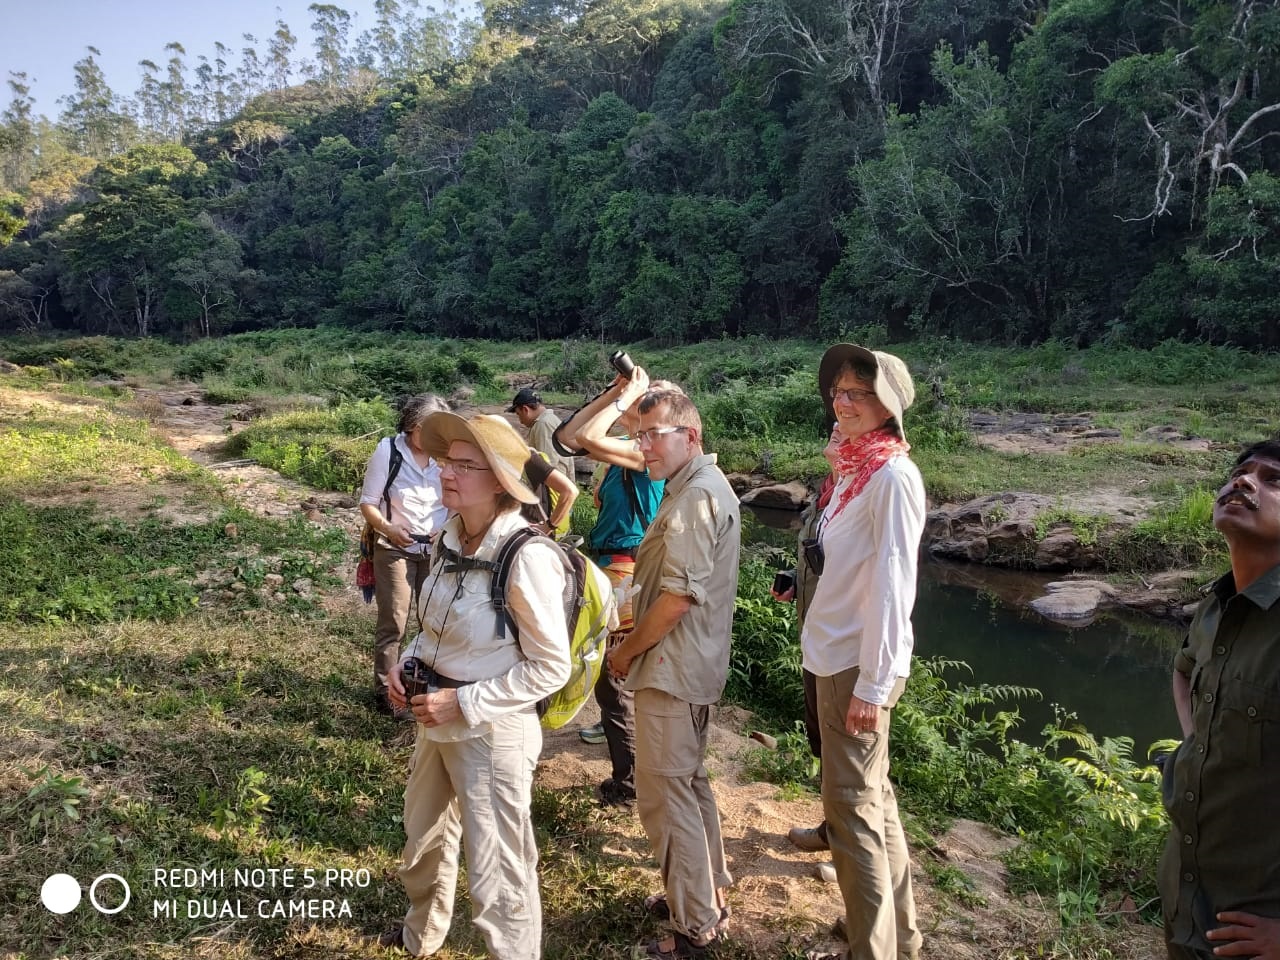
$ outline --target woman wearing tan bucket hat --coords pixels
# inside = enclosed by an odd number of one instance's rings
[[[916,593],[917,556],[925,517],[925,493],[919,472],[910,459],[902,427],[903,412],[914,401],[914,385],[905,363],[889,354],[842,342],[826,350],[819,367],[819,388],[834,428],[824,454],[832,465],[836,485],[818,523],[816,537],[805,543],[806,556],[819,577],[802,631],[803,667],[814,675],[821,732],[822,796],[833,863],[845,906],[849,952],[811,954],[824,960],[898,960],[917,957],[922,942],[915,914],[908,852],[889,775],[888,744],[890,711],[903,690],[913,647],[911,615]]]
[[[399,873],[410,903],[403,925],[381,938],[384,946],[397,946],[422,957],[441,949],[452,918],[460,844],[465,845],[474,921],[495,960],[536,960],[541,954],[541,910],[536,871],[537,853],[530,817],[531,783],[542,740],[535,703],[563,686],[570,675],[563,598],[566,584],[562,564],[550,545],[531,540],[516,554],[506,595],[518,637],[497,629],[497,615],[490,600],[491,566],[506,536],[526,525],[517,508],[537,498],[520,478],[529,454],[527,445],[501,417],[481,416],[466,419],[451,413],[435,413],[423,423],[424,446],[440,465],[443,502],[452,512],[433,551],[433,568],[421,590],[418,613],[421,630],[400,658],[428,682],[427,692],[410,697],[409,704],[420,726],[405,793],[404,824],[407,840]],[[388,679],[392,703],[405,705],[405,690],[400,670]]]

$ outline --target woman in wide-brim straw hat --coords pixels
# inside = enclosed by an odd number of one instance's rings
[[[831,464],[836,483],[805,553],[819,577],[802,630],[803,667],[813,675],[821,734],[822,796],[833,863],[845,906],[849,951],[825,956],[861,960],[896,960],[918,956],[922,938],[915,917],[908,852],[889,775],[888,743],[890,711],[901,694],[909,670],[914,638],[910,619],[916,592],[917,557],[925,518],[925,494],[920,473],[910,459],[901,419],[916,395],[907,365],[893,355],[842,342],[826,350],[819,367],[819,388],[833,426],[824,454]]]
[[[499,631],[490,596],[492,562],[506,537],[525,524],[517,508],[537,498],[520,478],[529,454],[527,445],[503,418],[436,413],[423,424],[424,446],[440,465],[443,502],[452,512],[433,551],[435,562],[421,592],[418,614],[421,630],[404,652],[401,663],[413,656],[432,670],[436,690],[415,696],[409,704],[419,725],[404,805],[405,848],[399,873],[411,904],[402,925],[381,939],[422,957],[440,950],[452,919],[460,842],[465,845],[474,921],[496,960],[532,960],[540,956],[541,912],[536,872],[537,854],[530,814],[532,775],[542,745],[536,702],[562,687],[570,676],[563,597],[566,584],[563,566],[551,545],[533,540],[522,547],[514,559],[506,599],[516,630]],[[404,690],[398,670],[388,681],[392,702],[403,706]]]

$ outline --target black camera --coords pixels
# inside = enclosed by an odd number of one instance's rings
[[[810,538],[802,541],[801,545],[803,557],[809,568],[817,577],[822,575],[825,563],[825,553],[821,540],[817,538]]]
[[[613,353],[609,358],[609,362],[614,369],[621,375],[630,379],[636,365],[625,351],[619,350]]]
[[[404,661],[401,670],[401,680],[404,688],[406,701],[410,701],[415,696],[426,693],[435,692],[437,688],[435,671],[416,657],[411,657]]]
[[[772,588],[774,593],[781,595],[792,589],[795,585],[795,576],[793,572],[789,571],[778,571],[775,575]]]

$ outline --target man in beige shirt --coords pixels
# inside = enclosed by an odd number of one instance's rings
[[[515,396],[511,405],[507,408],[509,413],[515,413],[520,422],[529,432],[529,445],[546,456],[548,462],[571,480],[576,482],[574,458],[562,455],[553,443],[553,433],[561,424],[561,420],[543,401],[534,389],[527,387],[521,389]]]
[[[739,565],[740,521],[738,501],[712,454],[703,454],[701,420],[695,407],[685,395],[658,390],[641,401],[637,440],[651,478],[666,481],[665,497],[636,554],[635,628],[608,658],[613,675],[627,677],[627,688],[635,692],[637,812],[650,840],[664,881],[664,894],[647,898],[646,909],[672,920],[673,936],[646,945],[646,955],[661,960],[702,956],[728,923],[724,892],[732,882],[724,856],[718,812],[704,764],[710,708],[721,696],[728,674],[731,629]]]

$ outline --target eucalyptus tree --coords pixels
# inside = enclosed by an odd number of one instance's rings
[[[308,8],[313,17],[312,23],[314,60],[308,75],[327,88],[336,88],[349,71],[351,62],[347,48],[351,22],[351,16],[346,10],[333,4],[312,3]]]
[[[15,190],[25,186],[36,169],[37,157],[36,152],[37,138],[32,116],[34,101],[26,72],[10,72],[7,82],[11,96],[9,104],[0,115],[0,192]]]
[[[290,76],[293,66],[291,59],[297,43],[297,39],[285,21],[278,19],[275,23],[276,28],[268,44],[268,56],[266,65],[271,89],[280,90],[289,86]]]
[[[90,46],[86,56],[74,64],[75,80],[75,92],[58,100],[64,106],[58,123],[67,133],[74,149],[84,156],[100,160],[126,149],[136,139],[136,126],[121,110],[118,98],[111,89],[96,58],[102,54],[97,48]]]

